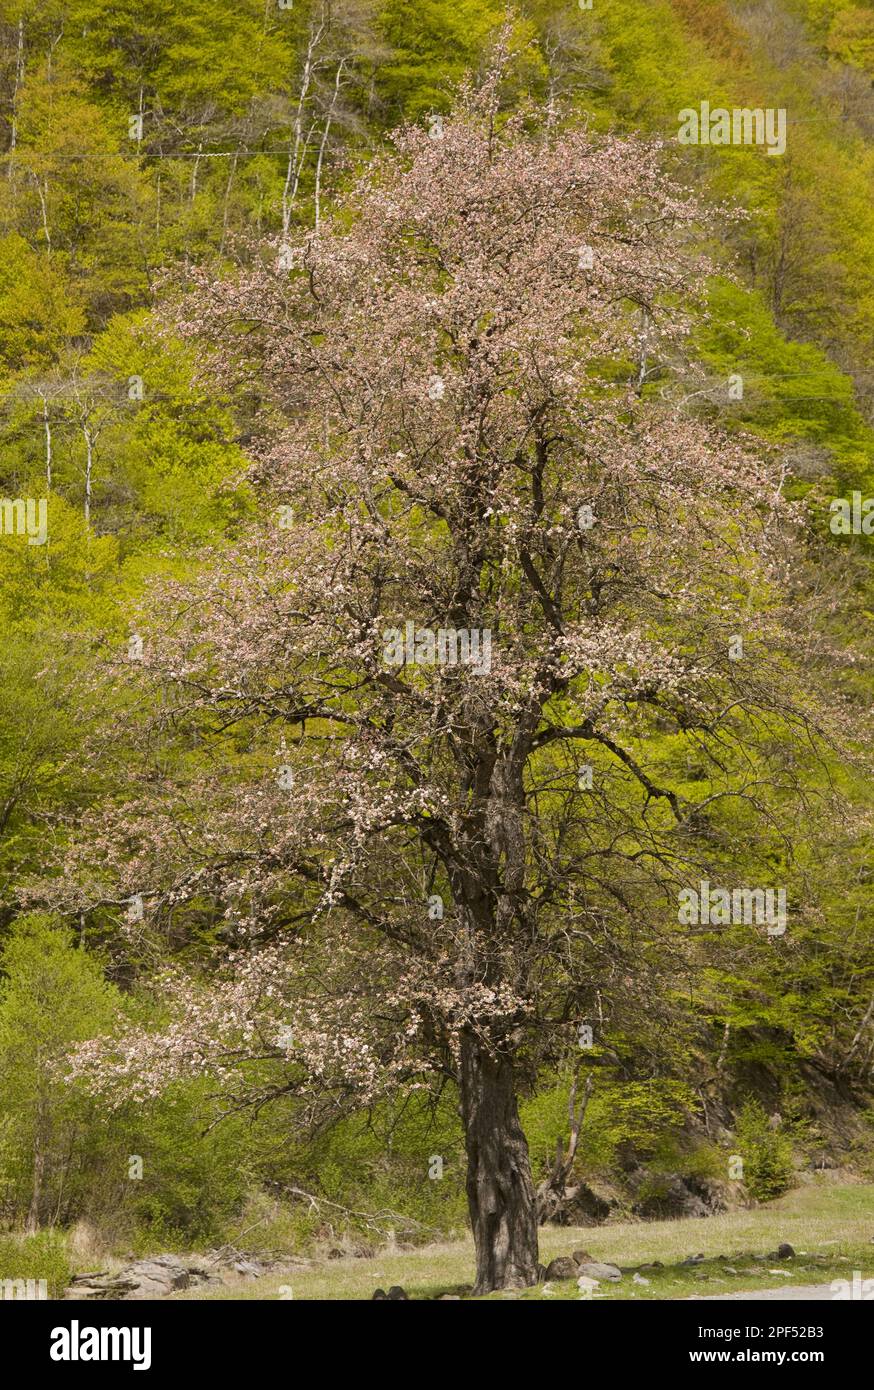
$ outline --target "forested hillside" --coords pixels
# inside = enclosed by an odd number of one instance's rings
[[[474,0],[0,1],[0,1222],[35,1237],[37,1265],[62,1287],[76,1230],[116,1253],[234,1245],[270,1253],[366,1249],[475,1227],[479,1291],[533,1282],[532,1222],[680,1214],[775,1197],[817,1167],[874,1176],[874,948],[872,783],[874,403],[874,4],[841,0]],[[678,141],[684,111],[784,110],[786,145]],[[703,914],[704,889],[782,894],[780,915]],[[468,662],[440,666],[445,630],[464,635]],[[493,1212],[508,1238],[502,1264],[487,1247]]]

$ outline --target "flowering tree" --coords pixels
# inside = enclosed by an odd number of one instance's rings
[[[182,311],[183,331],[212,345],[211,369],[248,404],[256,491],[269,514],[228,552],[203,557],[198,580],[166,587],[130,666],[142,752],[129,799],[101,819],[72,875],[79,910],[128,901],[128,936],[218,947],[222,965],[206,980],[176,973],[167,981],[172,1020],[158,1035],[89,1044],[77,1065],[147,1094],[188,1070],[216,1072],[240,1105],[299,1094],[314,1121],[399,1089],[457,1082],[468,1163],[467,1187],[480,1293],[537,1280],[536,1201],[516,1097],[540,1066],[624,1018],[669,1009],[664,982],[694,968],[703,937],[677,921],[677,887],[742,843],[752,863],[761,819],[763,855],[789,854],[768,816],[768,786],[788,791],[811,719],[779,654],[788,510],[774,470],[647,389],[655,364],[682,360],[687,304],[707,272],[693,252],[698,208],[665,174],[659,146],[553,128],[528,116],[501,119],[494,80],[463,94],[454,119],[401,133],[320,231],[256,252],[230,281],[202,272]]]

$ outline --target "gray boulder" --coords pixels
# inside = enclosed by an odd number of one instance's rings
[[[611,1281],[615,1282],[622,1279],[622,1271],[614,1265],[591,1261],[577,1266],[578,1275],[601,1281]]]

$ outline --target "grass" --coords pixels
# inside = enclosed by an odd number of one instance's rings
[[[835,1186],[817,1180],[759,1208],[701,1219],[609,1225],[598,1228],[548,1228],[541,1231],[541,1260],[547,1264],[554,1256],[584,1249],[595,1259],[627,1268],[659,1260],[661,1268],[640,1271],[650,1285],[635,1284],[629,1271],[619,1283],[602,1283],[595,1297],[611,1299],[674,1299],[802,1284],[826,1284],[860,1270],[863,1278],[874,1278],[874,1185]],[[268,1299],[341,1300],[370,1299],[375,1289],[401,1285],[412,1298],[429,1299],[446,1292],[469,1296],[473,1273],[473,1245],[469,1239],[406,1251],[387,1251],[369,1259],[340,1259],[302,1264],[292,1271],[221,1289],[195,1290],[173,1296],[178,1299]],[[554,1281],[510,1296],[528,1300],[580,1298],[575,1281]],[[797,1251],[794,1259],[758,1261],[737,1252],[769,1253],[785,1241]],[[685,1258],[703,1253],[706,1262],[693,1267],[680,1264]]]

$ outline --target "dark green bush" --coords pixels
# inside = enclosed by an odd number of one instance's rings
[[[784,1131],[772,1128],[763,1106],[757,1099],[749,1099],[743,1106],[737,1118],[736,1129],[739,1151],[744,1163],[744,1184],[752,1196],[761,1202],[773,1199],[789,1189],[793,1179],[793,1155],[791,1139]]]

